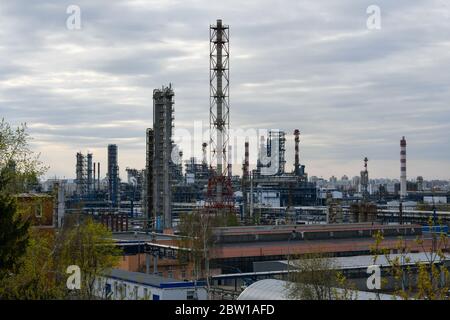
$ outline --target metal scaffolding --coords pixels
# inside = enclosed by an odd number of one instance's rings
[[[84,155],[80,152],[79,151],[76,155],[76,191],[78,196],[85,196],[87,193],[88,188],[87,185],[88,180],[87,175],[87,160],[85,155]]]
[[[153,180],[154,185],[153,190],[154,200],[153,212],[155,220],[155,227],[160,230],[172,227],[171,203],[172,197],[172,193],[171,186],[174,168],[174,164],[171,158],[172,151],[174,146],[172,138],[174,115],[174,93],[170,84],[169,87],[162,87],[162,89],[155,89],[153,92],[153,101],[154,105],[153,114],[154,145]]]
[[[145,179],[145,195],[143,205],[144,203],[144,212],[147,219],[146,227],[149,228],[153,219],[154,210],[153,212],[154,193],[153,177],[154,173],[153,171],[154,151],[154,132],[152,128],[148,128],[146,132],[146,156]]]
[[[222,20],[218,19],[215,25],[210,25],[210,141],[209,145],[210,149],[210,164],[212,171],[208,184],[206,211],[214,211],[218,214],[217,209],[221,210],[226,208],[231,210],[234,206],[233,197],[233,192],[230,177],[228,173],[229,169],[228,145],[229,145],[229,46],[229,26],[222,24]]]
[[[119,187],[119,177],[118,154],[118,147],[114,144],[110,144],[108,147],[108,191],[109,199],[111,206],[116,208],[119,207],[120,200]]]

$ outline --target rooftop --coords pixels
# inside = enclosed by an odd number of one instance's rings
[[[204,282],[180,281],[175,279],[169,278],[164,277],[153,274],[149,274],[137,272],[133,272],[119,269],[112,269],[108,276],[111,278],[131,282],[138,284],[146,285],[154,287],[163,288],[179,288],[184,287],[205,286]]]
[[[288,288],[289,282],[275,279],[264,279],[256,282],[247,287],[239,296],[236,300],[289,300],[289,290]],[[354,299],[359,300],[393,300],[394,296],[383,294],[378,295],[372,292],[358,291],[351,291],[354,295]],[[343,291],[342,289],[336,288],[337,292]]]

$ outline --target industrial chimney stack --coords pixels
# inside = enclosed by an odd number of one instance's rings
[[[299,176],[300,174],[300,170],[299,151],[300,133],[300,132],[297,128],[294,132],[295,140],[295,160],[294,169],[295,175]]]
[[[400,198],[405,198],[407,194],[407,190],[406,171],[406,140],[404,136],[403,136],[401,142],[400,140],[400,145],[401,149],[400,154],[401,171],[400,178]]]

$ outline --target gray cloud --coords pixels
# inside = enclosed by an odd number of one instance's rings
[[[370,159],[371,175],[396,177],[399,173],[398,148],[400,136],[407,135],[409,176],[450,178],[447,172],[450,162],[450,105],[450,75],[445,71],[450,62],[450,7],[443,1],[377,1],[382,13],[382,30],[371,31],[366,28],[366,9],[373,1],[300,1],[296,0],[206,1],[145,0],[45,1],[8,0],[0,2],[0,115],[15,124],[26,121],[34,138],[34,147],[51,167],[49,175],[73,176],[76,151],[90,149],[98,161],[105,162],[107,143],[119,143],[120,166],[144,167],[144,130],[152,124],[152,90],[172,81],[175,91],[175,126],[189,128],[195,120],[209,121],[208,26],[221,17],[231,27],[231,119],[233,128],[281,128],[291,134],[296,127],[302,131],[302,159],[311,175],[357,175],[365,155]],[[82,31],[66,30],[66,7],[74,2],[82,9]],[[288,143],[288,162],[293,160],[293,140],[290,135]]]

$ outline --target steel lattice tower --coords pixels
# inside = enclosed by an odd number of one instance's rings
[[[210,25],[210,141],[209,145],[210,149],[210,165],[213,169],[208,185],[208,196],[210,205],[219,208],[232,206],[232,191],[228,173],[229,167],[229,160],[227,155],[229,142],[229,47],[229,26],[222,24],[222,20],[218,19],[216,25]]]

